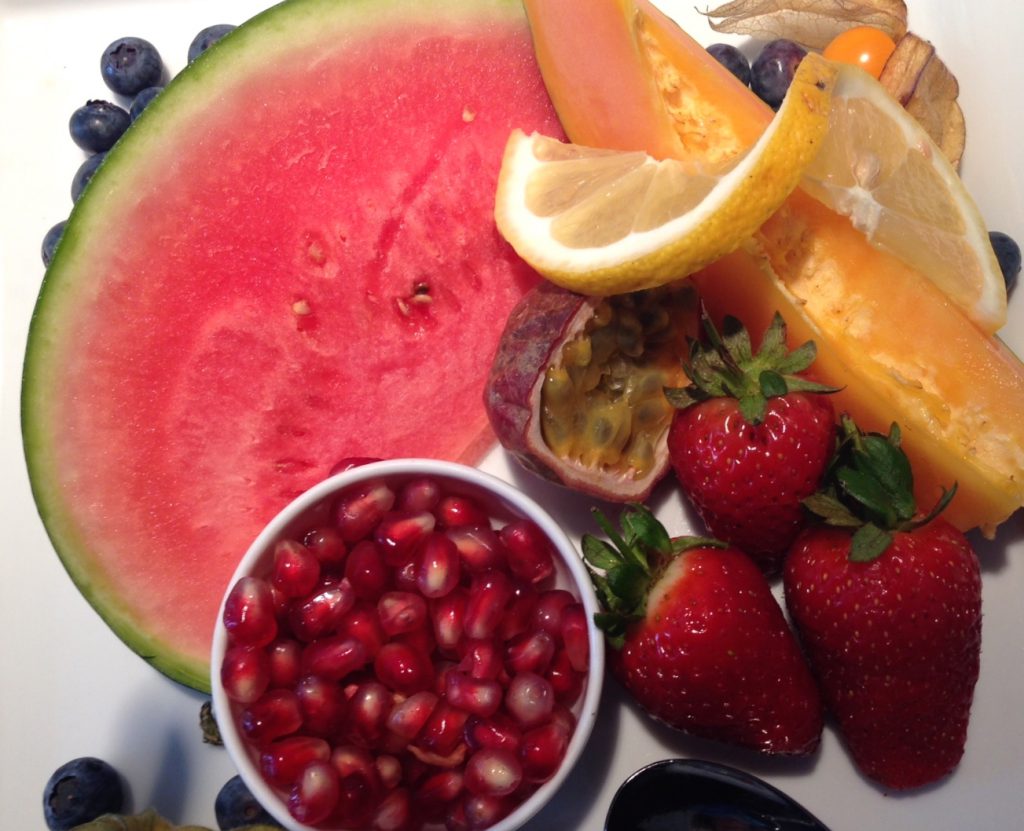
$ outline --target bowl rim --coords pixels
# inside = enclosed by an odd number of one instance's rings
[[[605,657],[603,635],[592,622],[599,607],[586,567],[575,545],[546,509],[522,490],[495,475],[462,463],[431,459],[403,458],[371,462],[340,472],[317,483],[293,499],[268,522],[243,554],[226,587],[218,608],[211,648],[211,679],[212,704],[222,741],[239,774],[257,800],[274,818],[291,831],[322,831],[321,827],[302,824],[292,817],[284,800],[264,779],[254,762],[232,716],[222,720],[218,713],[231,713],[233,703],[227,698],[220,680],[220,669],[227,646],[227,634],[222,622],[226,597],[240,578],[249,574],[270,548],[301,515],[342,490],[366,480],[426,475],[454,481],[489,492],[514,512],[533,520],[553,543],[576,588],[587,617],[590,662],[583,696],[572,709],[577,717],[577,723],[562,763],[556,773],[501,821],[489,827],[488,831],[515,831],[537,814],[553,797],[578,762],[595,724],[603,686]]]

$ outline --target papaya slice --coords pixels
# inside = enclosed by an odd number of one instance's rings
[[[959,489],[945,516],[962,530],[978,528],[989,537],[1024,501],[1024,364],[994,335],[975,327],[925,276],[875,248],[845,219],[798,190],[742,249],[690,276],[713,316],[737,315],[751,328],[764,327],[774,311],[782,313],[794,344],[811,337],[818,346],[817,375],[826,383],[843,388],[836,403],[867,429],[885,431],[894,420],[902,427],[904,447],[914,464],[918,504],[929,507],[955,481]],[[746,150],[769,123],[773,113],[713,59],[700,44],[646,0],[525,0],[540,69],[566,133],[573,142],[699,162]]]

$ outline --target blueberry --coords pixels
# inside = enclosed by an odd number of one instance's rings
[[[86,104],[73,111],[69,121],[69,130],[73,141],[81,148],[91,153],[106,151],[111,147],[129,126],[130,120],[128,112],[119,106],[103,100],[89,100]]]
[[[106,813],[119,813],[125,800],[121,778],[115,769],[107,763],[95,757],[80,757],[72,760],[59,767],[51,776],[46,785],[43,798],[43,806],[46,823],[50,831],[63,831],[91,821]]]
[[[131,97],[148,87],[161,85],[165,73],[161,57],[155,47],[144,39],[133,37],[125,37],[114,41],[105,50],[101,59],[101,71],[104,81],[111,90],[120,95]]]
[[[72,181],[71,192],[72,200],[76,202],[84,189],[106,156],[106,153],[97,153],[87,158],[79,167],[74,176]]]
[[[63,233],[67,223],[67,220],[63,220],[49,229],[43,239],[41,250],[42,258],[44,266],[48,266],[51,261],[57,245]]]
[[[197,57],[208,49],[225,35],[236,28],[233,24],[215,24],[201,30],[192,41],[188,50],[188,62],[192,63]]]
[[[1022,256],[1020,247],[1014,239],[1005,233],[993,230],[989,235],[990,241],[1000,266],[1006,285],[1007,296],[1011,293],[1016,286],[1022,265]]]
[[[784,39],[777,39],[766,44],[754,61],[751,67],[751,88],[763,101],[774,109],[778,109],[793,78],[798,65],[806,54],[806,50],[790,40]]]
[[[151,101],[163,90],[163,86],[153,86],[141,90],[132,100],[129,111],[131,121],[134,122]]]
[[[258,803],[241,778],[236,775],[227,781],[218,794],[215,801],[215,814],[219,829],[226,831],[248,825],[262,824],[274,827],[281,827],[279,823]]]
[[[751,69],[749,59],[737,48],[729,44],[721,43],[716,43],[707,47],[707,52],[726,68],[744,84],[749,86],[751,77]]]

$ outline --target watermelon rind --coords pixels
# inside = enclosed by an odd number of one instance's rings
[[[306,46],[348,39],[373,38],[374,32],[419,21],[435,26],[442,19],[455,30],[462,26],[472,27],[491,19],[497,21],[526,20],[519,0],[285,0],[238,27],[173,79],[113,148],[74,207],[64,234],[45,274],[30,325],[23,369],[21,410],[23,445],[35,503],[48,535],[66,571],[89,603],[123,642],[163,674],[196,690],[209,690],[209,662],[202,654],[184,655],[172,638],[159,636],[137,618],[133,598],[122,596],[112,585],[103,567],[105,553],[96,550],[76,522],[73,489],[58,475],[63,461],[54,442],[53,391],[61,379],[62,338],[66,323],[95,293],[90,281],[90,261],[111,220],[110,209],[115,196],[127,194],[146,180],[148,161],[166,151],[169,142],[185,139],[174,127],[194,122],[205,114],[215,114],[222,94],[253,71],[303,52]]]

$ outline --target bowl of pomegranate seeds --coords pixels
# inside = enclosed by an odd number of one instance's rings
[[[583,750],[595,718],[603,675],[603,642],[592,621],[597,606],[586,570],[570,539],[541,507],[518,489],[476,468],[434,460],[406,459],[366,463],[332,476],[300,496],[270,522],[243,557],[223,600],[212,651],[213,702],[223,740],[244,781],[263,806],[289,829],[518,829],[555,794]]]

